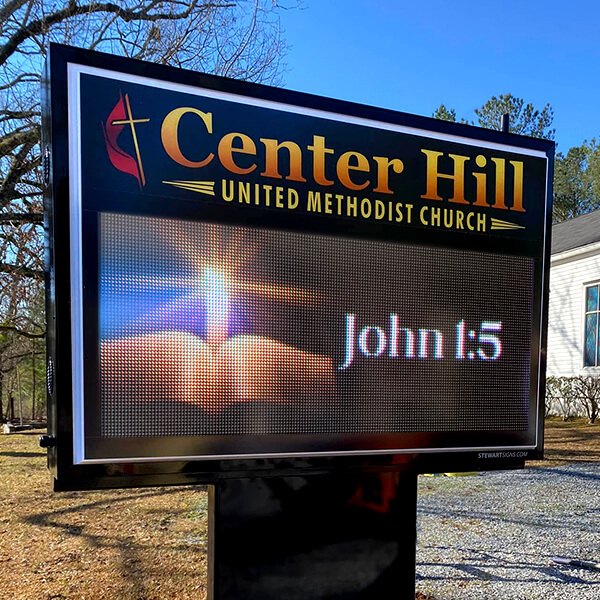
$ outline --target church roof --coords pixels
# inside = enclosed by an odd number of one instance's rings
[[[559,223],[553,226],[552,233],[552,246],[551,253],[556,254],[594,243],[600,241],[600,209],[588,213]]]

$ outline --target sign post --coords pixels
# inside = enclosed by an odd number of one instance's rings
[[[223,480],[211,487],[209,516],[211,537],[208,560],[210,599],[229,600],[244,598],[260,600],[288,597],[292,599],[355,598],[378,600],[415,599],[416,490],[417,473],[409,469],[395,472],[315,475],[305,476]]]
[[[222,590],[238,557],[227,541],[238,527],[252,527],[230,501],[239,492],[255,507],[261,493],[278,500],[251,513],[275,534],[298,528],[300,506],[331,508],[331,540],[345,532],[358,513],[371,515],[352,533],[360,539],[370,518],[375,530],[404,513],[401,538],[412,543],[411,573],[414,577],[415,481],[419,472],[517,467],[542,455],[544,360],[553,143],[159,66],[52,45],[44,86],[44,152],[48,176],[46,188],[49,439],[49,465],[57,490],[192,483],[213,484],[215,589]],[[397,554],[358,553],[382,559],[354,588],[370,585],[407,559],[406,548],[395,539]],[[217,598],[239,597],[224,590]]]

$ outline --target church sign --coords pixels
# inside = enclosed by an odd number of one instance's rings
[[[45,85],[44,146],[48,163],[46,198],[50,425],[50,465],[59,487],[91,487],[132,480],[158,483],[203,480],[232,468],[251,471],[262,461],[306,461],[335,456],[360,462],[380,456],[445,456],[459,469],[465,457],[523,459],[540,453],[548,260],[549,197],[553,144],[547,142],[71,49],[52,46]]]

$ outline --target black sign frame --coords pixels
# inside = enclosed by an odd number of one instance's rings
[[[48,163],[45,199],[47,315],[48,327],[48,428],[53,444],[47,454],[56,489],[77,489],[204,482],[210,483],[221,477],[310,473],[363,469],[388,470],[411,463],[420,472],[508,468],[522,466],[525,459],[541,458],[543,447],[543,411],[551,210],[554,143],[371,107],[115,57],[52,44],[43,82],[43,151]],[[531,390],[529,416],[535,418],[526,435],[513,435],[511,444],[502,432],[482,432],[473,443],[446,448],[395,447],[393,439],[374,452],[317,446],[307,451],[252,451],[228,455],[198,456],[196,452],[182,452],[173,457],[159,456],[136,458],[135,454],[111,459],[86,459],[77,441],[79,423],[82,417],[74,406],[73,395],[90,393],[89,382],[73,368],[74,355],[93,354],[95,350],[73,331],[74,315],[73,286],[81,285],[81,306],[98,302],[92,286],[73,281],[71,265],[79,262],[86,277],[99,269],[94,259],[82,264],[82,258],[74,254],[71,199],[77,174],[72,168],[74,122],[70,110],[73,99],[69,95],[81,73],[105,72],[125,82],[138,76],[173,85],[197,87],[219,95],[243,98],[267,106],[287,105],[309,113],[342,116],[355,123],[383,123],[448,139],[469,140],[474,147],[496,147],[546,158],[544,205],[536,207],[534,234],[518,239],[518,248],[509,236],[463,237],[457,245],[455,231],[436,231],[433,245],[479,251],[483,243],[487,252],[534,257],[534,294]],[[353,223],[280,213],[266,227],[370,239],[395,240],[394,225],[380,223],[376,229],[359,221]],[[216,222],[265,227],[265,214],[245,214],[243,219],[232,217],[226,210],[213,207]],[[97,225],[92,214],[82,215],[85,244],[97,245]],[[403,230],[404,240],[414,244],[422,241],[423,230]],[[199,219],[196,207],[179,208],[173,217]],[[99,327],[93,319],[79,315],[87,336]],[[161,198],[152,200],[139,214],[156,214]],[[79,392],[74,389],[74,377],[83,379]],[[169,217],[169,209],[162,207],[159,213]],[[182,447],[191,447],[188,439]]]

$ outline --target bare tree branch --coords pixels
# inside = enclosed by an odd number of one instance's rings
[[[40,333],[31,333],[20,329],[14,326],[0,325],[0,332],[12,332],[29,339],[43,338],[45,335],[45,331]]]
[[[21,145],[30,143],[32,145],[38,142],[39,140],[40,131],[39,126],[33,126],[29,129],[24,131],[14,131],[0,138],[0,156],[8,154]]]
[[[75,1],[71,0],[66,7],[21,27],[11,37],[0,49],[0,65],[4,64],[8,58],[24,41],[37,35],[45,32],[54,25],[73,17],[95,13],[113,13],[125,22],[144,20],[149,21],[174,20],[185,19],[196,9],[207,10],[214,8],[226,8],[235,6],[234,4],[216,3],[205,3],[199,7],[196,1],[190,2],[188,8],[178,13],[170,13],[164,12],[154,13],[150,12],[154,6],[162,3],[153,3],[137,11],[125,8],[113,3],[93,3],[86,5],[79,4]]]
[[[13,88],[19,84],[25,82],[37,81],[41,80],[39,74],[29,73],[21,73],[14,79],[4,84],[0,85],[0,91]]]
[[[0,213],[0,223],[28,223],[43,224],[43,217],[42,213],[35,213],[31,212],[29,213]]]
[[[41,111],[37,110],[26,110],[16,111],[4,110],[0,117],[0,122],[6,121],[12,119],[29,119],[41,116]]]
[[[43,263],[42,208],[43,173],[41,167],[39,85],[46,48],[51,41],[248,80],[273,84],[280,82],[281,58],[285,51],[277,16],[281,8],[276,0],[125,0],[102,2],[91,0],[0,0],[0,315],[1,331],[16,335],[5,335],[0,348],[0,372],[7,373],[5,357],[9,354],[19,360],[29,335],[34,339],[43,338]],[[287,0],[294,4],[302,0]]]
[[[29,351],[14,355],[10,355],[5,357],[4,360],[7,362],[21,359],[26,358],[33,356],[37,356],[44,355],[45,351],[41,350],[39,351],[32,351],[34,352]]]
[[[40,280],[43,280],[44,272],[41,270],[34,269],[21,265],[6,263],[0,263],[0,273],[4,273],[32,278]]]
[[[4,6],[0,8],[0,23],[4,23],[15,12],[25,4],[29,0],[11,0],[13,1],[6,2]]]

